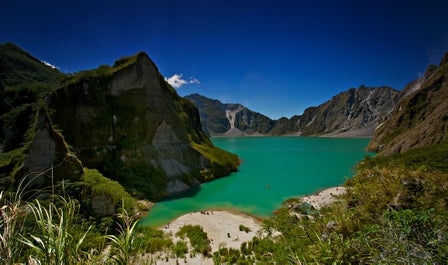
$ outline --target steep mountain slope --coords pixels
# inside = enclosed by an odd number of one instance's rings
[[[58,85],[60,80],[64,77],[64,74],[54,68],[47,65],[23,50],[15,44],[9,42],[4,44],[0,44],[0,79],[5,86],[23,85],[32,83],[35,87],[35,83],[43,83],[47,84]]]
[[[0,46],[1,61],[0,100],[0,189],[6,189],[18,183],[25,176],[34,180],[35,188],[45,188],[51,183],[67,180],[89,186],[82,182],[85,166],[100,170],[105,176],[113,178],[125,186],[134,195],[150,199],[157,199],[165,195],[187,189],[194,185],[225,175],[237,169],[239,162],[238,157],[215,147],[201,129],[197,108],[189,101],[178,96],[174,89],[168,85],[148,56],[143,53],[117,60],[114,66],[102,66],[97,69],[81,72],[67,76],[44,64],[15,45],[10,43]]]
[[[137,194],[154,198],[187,189],[200,182],[223,176],[236,169],[238,162],[237,157],[213,146],[201,129],[198,111],[191,102],[178,96],[174,89],[167,84],[155,65],[145,53],[138,53],[137,55],[117,60],[113,67],[103,66],[97,69],[80,73],[64,81],[61,87],[48,97],[49,106],[53,111],[52,119],[63,132],[64,136],[85,166],[92,168],[97,168],[106,175],[118,180]]]
[[[185,97],[190,100],[198,107],[200,115],[203,130],[213,136],[232,136],[255,135],[263,135],[268,134],[274,125],[274,121],[267,117],[259,113],[250,110],[239,104],[224,104],[217,100],[212,99],[196,94],[192,94]]]
[[[24,140],[23,136],[29,127],[35,111],[38,107],[39,100],[45,94],[53,90],[64,76],[64,74],[42,62],[12,43],[0,44],[0,150],[8,151],[19,147]]]
[[[392,110],[399,97],[400,92],[389,87],[368,88],[361,85],[359,89],[352,88],[335,96],[330,100],[316,107],[307,108],[302,115],[296,115],[289,119],[283,118],[274,121],[263,115],[251,111],[239,104],[225,104],[196,94],[187,96],[191,100],[199,107],[202,125],[212,135],[251,135],[255,134],[270,135],[286,135],[356,137],[371,137],[375,129]]]
[[[335,96],[330,100],[316,107],[306,109],[303,115],[297,117],[298,135],[318,135],[347,137],[367,137],[372,136],[375,129],[392,110],[399,97],[400,92],[389,87],[379,87],[371,88],[363,86],[356,89],[352,88]]]
[[[368,149],[372,151],[388,154],[402,152],[417,147],[439,143],[448,141],[448,52],[440,63],[439,67],[430,66],[424,76],[407,86],[413,89],[406,89],[404,95],[386,121],[377,129]]]

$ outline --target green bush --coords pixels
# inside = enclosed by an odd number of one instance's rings
[[[180,258],[184,258],[186,256],[184,255],[188,253],[188,248],[187,244],[183,241],[179,240],[181,241],[177,241],[172,247],[172,250],[174,253],[176,257]]]
[[[84,168],[84,175],[81,180],[88,185],[91,189],[93,194],[106,194],[110,196],[113,200],[115,204],[115,208],[118,209],[121,207],[125,207],[125,210],[132,211],[136,205],[137,200],[130,195],[124,188],[121,184],[116,181],[111,180],[105,177],[96,169],[92,169]]]
[[[204,255],[205,256],[209,256],[209,255],[211,251],[211,247],[207,235],[203,230],[201,226],[197,225],[185,225],[175,234],[183,238],[186,237],[184,236],[188,237],[195,253],[200,253]]]
[[[239,231],[243,231],[247,233],[251,232],[251,229],[250,228],[245,226],[241,224],[239,226]]]

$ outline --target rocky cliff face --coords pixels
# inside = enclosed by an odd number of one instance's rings
[[[253,112],[238,104],[223,104],[218,101],[209,99],[199,95],[186,96],[195,103],[199,109],[203,126],[213,135],[229,136],[242,135],[287,135],[357,137],[371,137],[375,129],[392,110],[399,98],[400,92],[388,87],[368,88],[363,86],[357,89],[352,88],[335,96],[330,100],[316,107],[307,108],[302,115],[296,115],[289,119],[283,118],[274,121],[263,115]]]
[[[199,109],[202,127],[209,135],[216,136],[234,136],[257,135],[264,135],[269,134],[275,123],[271,119],[264,115],[250,110],[239,104],[224,104],[217,100],[212,99],[196,94],[186,96],[186,98],[192,101]]]
[[[377,129],[373,138],[369,145],[368,149],[372,151],[379,152],[383,154],[389,154],[406,151],[416,147],[440,143],[448,141],[448,52],[438,67],[430,66],[423,77],[409,84],[403,92],[403,96],[385,122]]]
[[[306,109],[303,115],[296,117],[298,130],[296,134],[303,135],[316,135],[327,136],[350,137],[369,137],[373,135],[375,129],[392,110],[399,98],[400,92],[389,87],[380,87],[370,88],[363,86],[356,89],[352,88],[335,96],[330,100],[316,107]]]
[[[74,181],[79,181],[83,173],[83,167],[81,163],[69,150],[61,134],[55,131],[45,110],[41,110],[38,114],[36,123],[34,128],[33,137],[27,151],[27,155],[22,168],[20,175],[26,178],[26,182],[30,187],[39,188],[46,188],[63,180]]]
[[[106,175],[118,180],[139,195],[154,198],[184,190],[202,181],[225,175],[236,169],[238,162],[237,157],[214,147],[202,131],[197,109],[187,100],[181,98],[165,81],[154,64],[146,54],[140,53],[135,56],[118,60],[113,67],[103,66],[95,70],[80,73],[63,82],[63,86],[55,91],[48,99],[50,108],[54,110],[52,118],[63,132],[64,136],[85,166],[92,168],[97,168]],[[209,158],[217,153],[220,158],[216,160]],[[209,152],[204,152],[206,146]]]

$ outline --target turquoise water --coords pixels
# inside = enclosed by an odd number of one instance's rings
[[[188,192],[169,198],[157,203],[142,221],[142,225],[162,225],[187,212],[211,209],[235,209],[262,217],[268,217],[288,197],[310,194],[322,189],[342,184],[346,178],[352,176],[352,167],[365,156],[369,154],[364,150],[370,139],[325,138],[309,137],[236,137],[234,138],[212,138],[213,143],[217,146],[238,155],[243,161],[238,171],[229,176],[206,183]]]

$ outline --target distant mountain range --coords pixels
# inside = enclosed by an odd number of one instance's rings
[[[196,94],[185,96],[198,107],[203,130],[211,136],[237,136],[260,135],[330,136],[343,137],[371,137],[375,129],[392,110],[399,98],[401,92],[388,87],[368,87],[362,86],[358,88],[353,88],[338,94],[328,101],[318,106],[307,108],[302,115],[297,115],[290,118],[284,118],[273,120],[262,114],[253,111],[239,104],[224,104],[219,101]]]
[[[430,65],[423,76],[411,82],[401,91],[396,90],[386,86],[380,87],[366,87],[352,88],[338,94],[329,100],[318,106],[307,108],[302,115],[296,115],[290,118],[281,118],[277,120],[273,120],[262,114],[253,111],[239,104],[224,104],[217,100],[196,94],[185,96],[198,107],[203,130],[209,135],[214,136],[288,135],[301,136],[354,137],[373,137],[367,150],[384,154],[390,154],[402,152],[418,147],[448,142],[448,52],[438,65]]]

